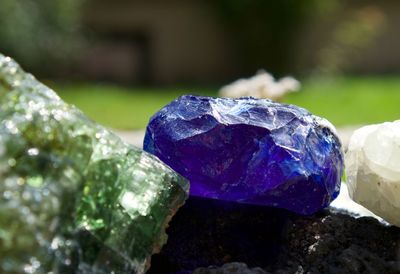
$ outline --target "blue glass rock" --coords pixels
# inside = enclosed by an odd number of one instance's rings
[[[163,108],[152,117],[147,127],[143,149],[155,155],[191,182],[191,195],[215,199],[270,206],[287,209],[296,213],[309,215],[325,207],[338,196],[343,168],[343,155],[340,142],[334,131],[333,126],[326,120],[313,115],[306,110],[296,106],[277,103],[265,99],[243,98],[238,99],[202,97],[187,95],[178,98]]]

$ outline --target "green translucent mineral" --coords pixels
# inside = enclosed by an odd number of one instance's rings
[[[188,183],[153,156],[126,144],[113,134],[85,117],[78,109],[65,103],[50,89],[25,72],[11,59],[0,55],[0,273],[143,273],[148,268],[151,255],[159,250],[166,240],[165,227],[176,210],[183,204],[188,192]]]

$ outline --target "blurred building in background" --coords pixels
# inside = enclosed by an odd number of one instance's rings
[[[203,1],[191,0],[74,0],[75,5],[60,9],[67,4],[60,0],[25,1],[23,6],[21,0],[3,0],[9,3],[0,7],[0,50],[17,58],[22,64],[26,63],[35,73],[65,78],[115,82],[125,84],[141,84],[160,85],[193,84],[210,85],[227,83],[237,78],[254,74],[258,69],[263,68],[278,76],[290,74],[297,76],[310,75],[324,75],[378,73],[400,73],[400,37],[397,32],[400,21],[400,2],[395,0],[369,1],[356,0],[352,1],[336,0],[325,1],[311,0],[302,1],[294,0],[283,1],[208,0]],[[81,46],[61,51],[62,46],[72,44],[73,39],[63,40],[64,33],[76,33],[79,29]],[[35,28],[49,29],[48,36],[42,32],[26,37],[23,31],[17,31],[31,25],[33,33]],[[23,18],[20,12],[25,10],[25,23],[5,24],[13,18]],[[35,6],[37,12],[32,22],[26,21]],[[37,46],[30,49],[23,43],[30,43]],[[80,26],[68,27],[71,22]],[[58,9],[63,12],[58,20]],[[25,53],[31,49],[31,56]],[[57,2],[59,6],[50,6]],[[51,52],[62,52],[56,55]]]
[[[343,71],[350,73],[391,73],[400,71],[400,38],[397,27],[400,23],[400,2],[387,0],[383,1],[353,1],[346,3],[339,1],[333,6],[319,6],[315,4],[304,7],[293,2],[291,7],[281,4],[260,3],[252,5],[237,5],[243,10],[238,12],[234,10],[226,16],[221,9],[233,9],[229,4],[217,6],[210,1],[182,0],[159,1],[127,0],[112,1],[100,0],[92,0],[85,10],[84,17],[85,25],[97,33],[100,39],[87,54],[84,65],[85,70],[94,77],[105,76],[115,80],[154,83],[158,84],[193,83],[221,83],[246,75],[253,74],[258,68],[265,68],[277,74],[301,74],[319,71],[323,73],[335,73]]]
[[[240,71],[232,41],[208,1],[185,0],[151,1],[136,0],[132,1],[112,1],[92,0],[86,7],[83,20],[86,26],[95,33],[98,40],[87,53],[85,57],[83,67],[91,76],[110,77],[114,80],[157,83],[158,84],[172,84],[182,82],[214,82],[228,79]]]

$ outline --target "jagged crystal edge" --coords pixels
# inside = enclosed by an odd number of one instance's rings
[[[339,194],[343,163],[343,154],[340,141],[331,125],[326,120],[313,115],[306,110],[296,106],[277,103],[269,100],[248,97],[236,99],[203,97],[199,96],[185,95],[173,101],[158,112],[151,118],[146,130],[144,149],[155,155],[191,181],[191,195],[217,199],[280,207],[304,214],[310,214],[328,205]]]
[[[187,196],[188,183],[155,157],[123,142],[112,133],[89,119],[74,107],[64,103],[55,92],[39,82],[31,75],[26,73],[11,58],[0,55],[0,177],[2,182],[0,186],[0,254],[0,272],[25,273],[63,273],[72,271],[76,273],[142,273],[148,268],[151,255],[162,247],[166,240],[165,227],[173,214],[183,203]]]

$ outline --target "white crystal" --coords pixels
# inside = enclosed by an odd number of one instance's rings
[[[259,70],[256,75],[250,78],[237,80],[234,82],[221,88],[218,94],[222,97],[227,97],[236,98],[245,97],[249,96],[257,98],[265,98],[277,101],[281,100],[287,93],[291,92],[295,92],[299,90],[301,86],[300,82],[292,77],[288,76],[277,80],[269,73],[263,70]]]
[[[355,201],[364,206],[393,225],[400,226],[400,121],[386,122],[387,123],[366,126],[356,130],[350,139],[348,150],[345,157],[346,166],[347,184],[350,197]]]

